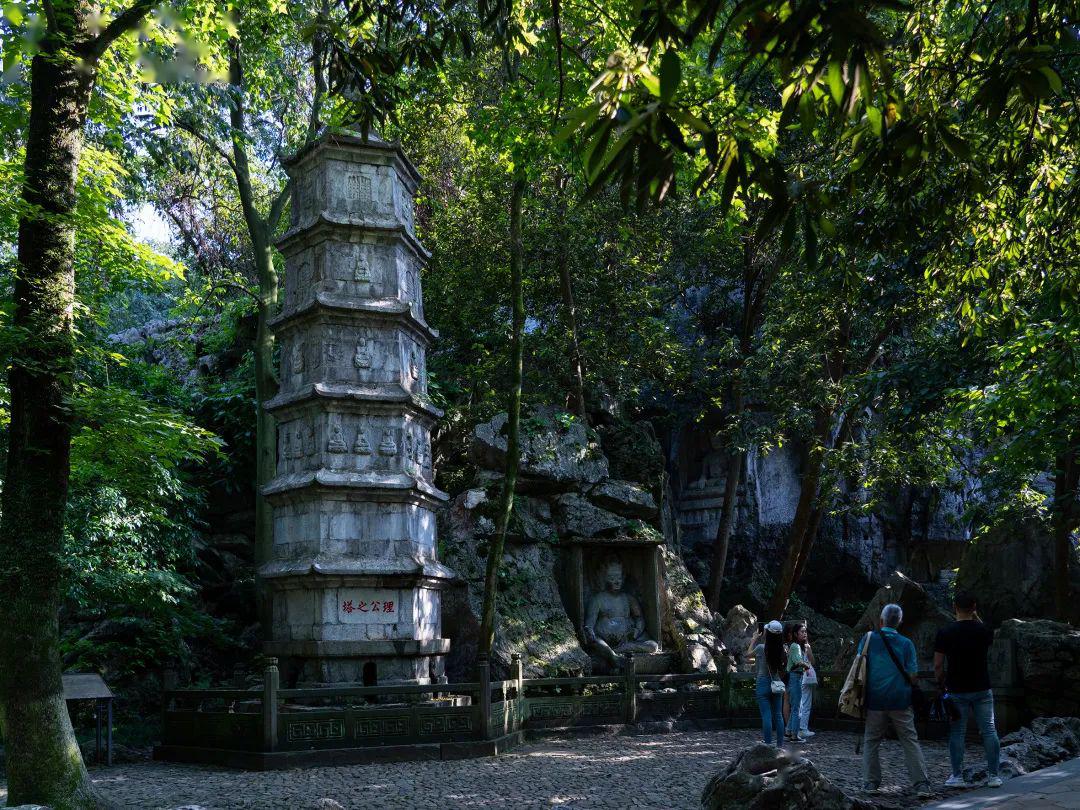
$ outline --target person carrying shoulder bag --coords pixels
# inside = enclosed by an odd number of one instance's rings
[[[863,744],[863,788],[866,793],[877,793],[881,783],[880,746],[887,728],[891,724],[904,750],[905,764],[910,778],[920,798],[932,795],[927,769],[915,726],[912,684],[918,669],[914,644],[897,632],[903,617],[901,606],[889,603],[882,610],[879,630],[869,634],[859,644],[858,655],[867,649],[867,679],[866,720]]]

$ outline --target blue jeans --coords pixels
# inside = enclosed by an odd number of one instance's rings
[[[974,714],[983,742],[987,766],[988,776],[992,777],[998,775],[1000,751],[1000,744],[995,725],[993,695],[991,689],[979,692],[957,693],[950,692],[950,696],[960,711],[960,719],[951,722],[948,745],[953,776],[962,776],[965,747],[965,739],[969,714]]]
[[[758,676],[755,693],[761,717],[764,743],[773,744],[772,736],[775,732],[776,746],[782,746],[784,738],[784,725],[782,709],[783,703],[783,694],[772,694],[771,689],[771,678]]]
[[[800,730],[800,718],[802,695],[802,682],[803,676],[801,671],[793,671],[788,673],[787,685],[788,687],[788,699],[790,710],[787,728],[788,734],[798,734]]]

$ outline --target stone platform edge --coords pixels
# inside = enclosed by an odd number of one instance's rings
[[[408,761],[454,760],[501,755],[524,743],[524,733],[519,731],[488,740],[380,746],[334,749],[263,752],[188,746],[160,745],[154,747],[153,760],[160,761],[212,765],[243,770],[264,771],[311,767],[322,767]]]

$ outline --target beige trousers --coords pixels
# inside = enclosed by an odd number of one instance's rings
[[[918,741],[912,708],[902,710],[890,711],[868,710],[866,716],[863,751],[863,781],[877,787],[881,784],[881,770],[879,752],[880,745],[886,731],[888,723],[892,723],[904,751],[905,762],[909,776],[913,785],[918,785],[923,782],[929,782],[924,756]]]

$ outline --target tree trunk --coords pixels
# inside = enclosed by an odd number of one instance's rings
[[[706,592],[707,607],[712,611],[718,610],[726,564],[734,522],[738,488],[743,467],[743,452],[729,451],[720,521],[714,543],[712,564]],[[740,418],[744,407],[741,385],[736,381],[734,388],[732,415],[735,419]]]
[[[270,241],[269,226],[250,229],[254,237],[261,231],[261,238],[253,238],[255,262],[259,280],[259,292],[257,310],[257,326],[254,350],[254,367],[256,402],[256,547],[255,552],[256,571],[269,559],[273,541],[272,509],[262,494],[262,489],[276,475],[276,420],[265,408],[266,403],[278,392],[278,382],[274,371],[273,356],[275,341],[267,323],[277,309],[278,286]],[[268,632],[272,622],[269,613],[269,600],[260,587],[258,598],[258,611],[264,632]]]
[[[787,553],[773,596],[767,608],[768,619],[780,619],[783,615],[796,581],[796,573],[799,568],[799,560],[804,554],[808,532],[811,527],[815,503],[819,492],[819,486],[825,459],[825,449],[829,436],[831,424],[831,412],[822,406],[815,418],[815,428],[813,434],[813,444],[808,454],[795,515],[792,524]]]
[[[577,316],[567,254],[561,249],[557,263],[560,281],[560,285],[571,345],[571,370],[573,379],[575,406],[583,423],[588,424],[588,418],[584,392],[583,373],[583,364],[578,337]]]
[[[34,57],[31,67],[31,102],[22,194],[30,212],[20,220],[13,324],[19,340],[9,375],[11,410],[6,476],[3,487],[0,532],[0,692],[10,804],[37,803],[61,810],[101,806],[85,770],[63,697],[59,650],[59,607],[63,599],[64,518],[68,491],[74,358],[74,259],[76,182],[89,98],[96,78],[94,61],[79,63],[66,47],[50,47],[46,38],[45,51]]]
[[[1069,621],[1075,611],[1070,594],[1070,570],[1074,555],[1071,536],[1077,525],[1077,488],[1080,483],[1080,464],[1077,457],[1080,435],[1073,437],[1069,447],[1059,454],[1055,463],[1053,515],[1054,569],[1053,573],[1055,608],[1058,620]]]
[[[234,172],[246,226],[252,243],[254,261],[258,278],[257,327],[254,349],[254,368],[256,403],[256,434],[255,553],[256,571],[269,559],[273,541],[272,510],[261,491],[276,473],[276,420],[265,408],[266,403],[278,392],[278,383],[273,364],[274,336],[267,323],[276,312],[278,299],[278,281],[274,263],[272,239],[285,202],[288,186],[281,191],[271,206],[270,214],[265,219],[259,214],[253,192],[247,147],[246,118],[244,99],[244,74],[239,40],[233,38],[230,42],[230,82],[233,100],[229,109]],[[264,633],[268,633],[271,625],[268,599],[260,579],[256,594],[257,610]],[[313,121],[318,115],[317,108],[313,113]]]
[[[510,250],[512,317],[511,368],[512,377],[508,403],[507,446],[503,484],[497,516],[496,535],[488,552],[478,654],[490,655],[493,643],[498,577],[509,520],[513,509],[514,492],[519,465],[519,428],[522,392],[523,352],[523,334],[525,315],[522,278],[523,248],[521,233],[522,208],[526,182],[520,169],[515,172],[512,190],[510,214]]]

